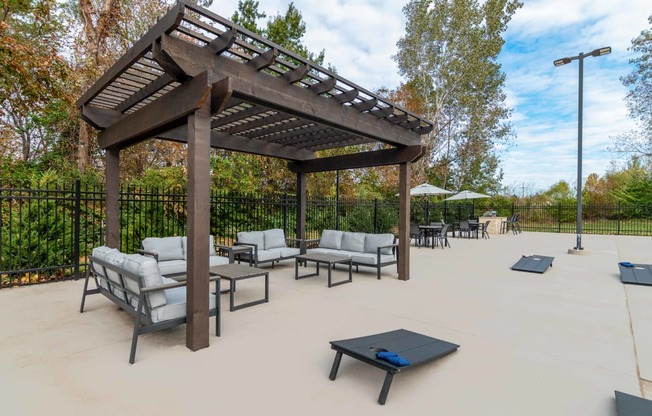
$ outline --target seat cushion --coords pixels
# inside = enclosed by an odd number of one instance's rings
[[[300,249],[298,248],[284,247],[286,248],[281,248],[281,257],[284,258],[289,258],[294,257],[300,254]]]
[[[394,235],[389,233],[385,234],[367,234],[365,238],[364,252],[377,254],[377,248],[393,244],[394,240]],[[392,254],[391,248],[386,248],[381,250],[381,254]]]
[[[165,295],[167,299],[167,304],[151,310],[151,318],[154,323],[156,323],[178,318],[186,317],[186,286],[165,290]],[[216,296],[212,294],[209,294],[209,309],[216,309]]]
[[[344,232],[342,238],[341,249],[354,252],[364,252],[365,242],[365,233]]]
[[[209,258],[209,267],[211,267],[221,265],[229,264],[229,260],[228,257],[213,255],[212,254]]]
[[[275,260],[281,258],[281,250],[282,249],[278,248],[277,249],[263,250],[258,250],[258,262],[262,262]]]
[[[359,253],[350,257],[353,263],[356,263],[370,265],[377,265],[377,254],[365,253]],[[381,264],[388,263],[397,261],[393,255],[389,255],[381,254]]]
[[[284,248],[286,245],[284,230],[282,229],[271,229],[263,231],[264,237],[264,249]]]
[[[315,248],[313,249],[309,249],[307,250],[307,254],[315,254],[313,253],[326,254],[337,255],[341,256],[350,257],[355,254],[359,254],[361,253],[347,251],[343,250],[339,250],[323,248]]]
[[[323,230],[319,243],[318,247],[321,248],[333,249],[337,250],[341,249],[342,240],[343,232],[334,230]]]
[[[167,261],[160,261],[158,264],[161,275],[169,275],[182,273],[186,273],[187,269],[187,262],[184,260],[171,260]]]
[[[187,236],[182,236],[184,237],[181,237],[182,248],[184,255],[184,260],[187,260],[188,256],[188,247]],[[209,235],[209,256],[214,256],[217,254],[215,248],[214,239],[213,235]]]
[[[151,257],[145,256],[138,254],[132,254],[124,256],[123,268],[132,273],[142,276],[142,283],[144,287],[153,287],[163,284],[161,273],[157,262]],[[166,304],[166,299],[164,291],[158,291],[145,295],[150,308],[156,308]],[[128,287],[136,293],[140,293],[136,281],[129,279]],[[135,287],[131,286],[135,283]]]
[[[265,246],[264,235],[263,231],[253,231],[249,232],[237,232],[237,242],[241,243],[252,244],[256,244],[258,249],[259,250],[263,250]]]
[[[148,237],[143,240],[142,245],[144,250],[156,253],[159,261],[174,260],[184,260],[185,258],[182,243],[182,237],[165,237],[161,238],[153,237]]]

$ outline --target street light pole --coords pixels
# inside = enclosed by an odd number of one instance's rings
[[[579,80],[578,103],[578,146],[577,185],[577,207],[576,230],[576,245],[573,250],[585,250],[582,246],[582,172],[582,151],[583,111],[583,58],[592,56],[596,57],[606,55],[611,53],[611,47],[604,47],[596,49],[589,53],[585,54],[581,52],[576,56],[563,58],[553,61],[556,67],[565,65],[574,60],[579,60]]]

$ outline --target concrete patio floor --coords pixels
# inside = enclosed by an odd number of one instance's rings
[[[85,314],[78,313],[83,281],[76,281],[0,290],[0,406],[4,415],[70,414],[77,415],[197,415],[201,414],[372,415],[617,415],[613,390],[650,398],[652,391],[652,287],[624,285],[620,282],[617,261],[652,263],[652,238],[584,235],[583,243],[592,255],[578,256],[566,254],[576,237],[568,234],[525,233],[494,236],[489,240],[451,239],[452,249],[411,248],[411,280],[397,281],[395,268],[386,267],[379,282],[373,269],[361,269],[351,283],[327,289],[325,276],[295,281],[293,261],[285,261],[270,272],[270,303],[228,313],[228,296],[222,295],[223,325],[221,338],[214,337],[212,317],[210,347],[194,353],[185,347],[185,326],[140,337],[135,365],[127,365],[132,326],[129,316],[101,295],[89,297]],[[403,328],[462,345],[456,353],[395,377],[385,407],[376,403],[385,373],[344,356],[336,381],[327,378],[334,356],[329,341]],[[542,275],[509,270],[523,253],[555,256],[554,266]],[[262,281],[244,281],[237,290],[237,301],[262,295]],[[344,269],[337,269],[333,277],[344,277]]]

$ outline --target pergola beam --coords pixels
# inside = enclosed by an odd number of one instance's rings
[[[310,173],[348,169],[354,169],[414,162],[422,156],[423,150],[421,145],[392,149],[388,149],[350,154],[316,159],[300,162],[291,162],[288,166],[291,171],[297,173]]]
[[[189,81],[154,101],[147,106],[123,117],[120,121],[100,132],[98,139],[100,147],[104,149],[116,146],[125,147],[186,124],[186,117],[200,108],[208,97],[211,90],[208,72],[202,72]]]
[[[375,118],[359,112],[354,106],[343,106],[336,101],[316,94],[311,90],[291,85],[281,77],[274,77],[258,70],[250,65],[244,65],[224,57],[211,54],[208,50],[190,44],[172,36],[163,35],[159,47],[177,62],[175,63],[187,73],[193,76],[209,67],[215,76],[232,78],[233,96],[253,103],[262,105],[357,135],[394,145],[410,146],[420,143],[420,137],[417,133],[389,124],[379,124]]]

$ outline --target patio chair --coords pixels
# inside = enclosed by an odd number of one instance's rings
[[[410,227],[410,241],[414,240],[416,246],[417,245],[420,249],[422,239],[425,238],[423,230],[419,228],[418,224],[411,224]]]
[[[501,221],[500,232],[502,234],[504,234],[508,232],[511,225],[513,225],[516,214],[512,214],[510,217],[505,220]]]
[[[461,220],[459,224],[459,231],[460,237],[466,235],[467,238],[471,238],[471,228],[470,224],[468,220]]]
[[[488,228],[491,221],[489,220],[487,220],[481,227],[482,234],[482,238],[485,238],[490,239],[488,231]]]
[[[447,238],[448,228],[449,230],[449,224],[444,224],[444,225],[440,231],[438,232],[437,237],[441,245],[442,249],[446,246],[451,247],[449,242]]]

